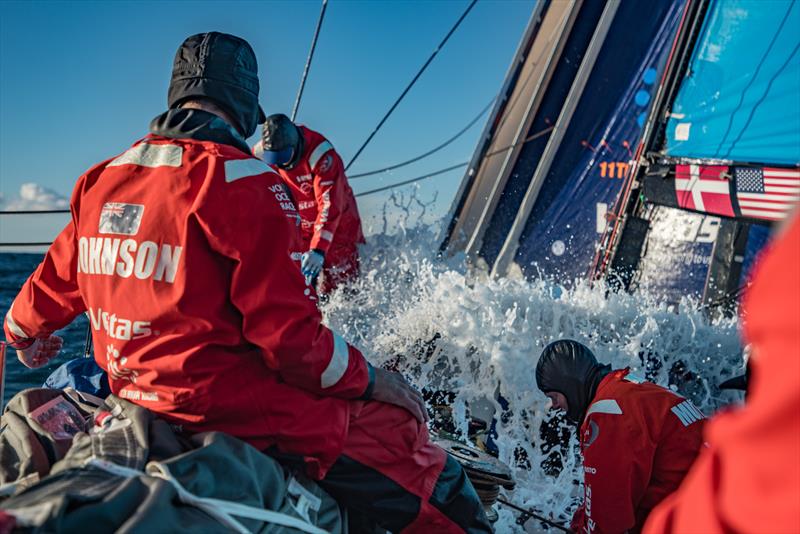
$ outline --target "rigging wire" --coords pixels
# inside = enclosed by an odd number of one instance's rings
[[[301,79],[301,83],[293,107],[291,115],[291,121],[294,123],[306,82],[315,50],[318,38],[326,10],[328,0],[322,0],[322,5],[321,10],[313,37],[309,53]]]
[[[462,162],[440,170],[417,177],[393,184],[374,189],[356,194],[353,196],[358,197],[365,196],[409,184],[419,181],[451,171],[458,168],[466,166],[469,162]]]
[[[369,172],[350,175],[348,179],[377,174],[383,172],[394,169],[419,160],[437,151],[456,139],[472,126],[501,96],[497,95],[477,117],[461,131],[448,141],[436,148],[418,157],[399,164]],[[416,182],[469,164],[469,162],[464,162],[460,164],[391,185],[363,192],[354,196],[363,196]],[[493,156],[537,138],[553,130],[554,126],[552,125],[518,142],[487,153],[484,158]],[[510,110],[517,104],[523,92],[521,89],[514,97],[511,102],[502,109],[500,119],[495,127],[495,131],[501,128],[511,114]],[[531,69],[522,85],[523,90],[532,79],[535,70]],[[538,63],[544,56],[543,50],[533,63]]]
[[[441,145],[415,158],[398,164],[368,172],[349,175],[348,179],[357,178],[377,174],[403,166],[420,160],[428,156],[445,147],[464,133],[479,120],[482,115],[501,97],[498,93],[487,105],[469,124],[447,141]],[[517,91],[514,97],[501,111],[501,116],[494,129],[498,130],[503,126],[510,115],[510,110],[516,106],[525,89],[532,80],[536,69],[531,69],[521,86],[523,90]],[[539,63],[544,56],[545,52],[543,49],[532,63]],[[504,151],[507,147],[499,150]],[[524,142],[531,139],[526,139]]]
[[[416,182],[454,170],[458,168],[467,166],[470,162],[466,161],[436,171],[403,181],[378,188],[362,192],[354,195],[356,197],[366,196]],[[502,153],[515,147],[526,143],[549,133],[555,126],[550,126],[529,136],[522,140],[487,153],[484,157],[487,158]],[[70,213],[70,210],[56,210],[22,211],[17,210],[15,211],[0,211],[0,215],[5,214],[53,213]],[[0,242],[0,247],[9,246],[49,246],[51,242],[35,243],[6,243]]]
[[[477,2],[477,0],[472,0],[460,17],[431,55],[401,94],[396,100],[355,154],[345,168],[345,171],[348,170],[386,121],[436,56]]]
[[[48,214],[67,214],[71,213],[69,209],[55,209],[51,210],[10,210],[0,211],[0,215]],[[47,242],[0,242],[0,248],[5,247],[24,247],[49,246],[53,243],[49,241]]]
[[[357,197],[366,196],[372,194],[388,190],[397,187],[403,186],[435,176],[439,175],[452,170],[469,165],[470,161],[465,161],[427,174],[400,182],[378,188],[358,193],[353,196]],[[509,150],[519,145],[527,143],[548,133],[553,130],[554,126],[550,126],[529,136],[521,141],[506,146],[487,153],[483,158],[487,158]]]
[[[12,210],[0,211],[0,215],[4,215],[9,214],[9,215],[18,214],[61,214],[61,213],[65,214],[70,213],[70,209],[54,209],[52,210]]]
[[[466,126],[448,140],[436,147],[420,155],[406,161],[376,170],[352,175],[348,176],[348,179],[352,179],[374,175],[399,168],[423,159],[437,152],[452,143],[467,131],[487,112],[497,99],[496,95]]]

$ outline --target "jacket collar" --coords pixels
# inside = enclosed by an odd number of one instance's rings
[[[248,154],[252,154],[250,148],[243,137],[231,126],[217,115],[202,110],[174,108],[169,110],[153,119],[150,124],[150,132],[155,135],[177,139],[192,139],[230,145]]]

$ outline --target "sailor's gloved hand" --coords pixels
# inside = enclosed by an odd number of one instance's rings
[[[51,335],[46,338],[35,338],[32,343],[22,348],[16,350],[18,358],[22,364],[29,368],[37,368],[46,364],[49,360],[58,355],[63,345],[63,339],[55,335]]]
[[[421,424],[429,420],[423,397],[421,393],[408,383],[400,373],[388,371],[375,366],[375,381],[371,397],[371,399],[395,405],[405,409],[413,415]]]
[[[316,249],[312,249],[301,255],[301,274],[305,277],[307,285],[311,285],[314,280],[319,276],[324,264],[324,254],[320,251]]]

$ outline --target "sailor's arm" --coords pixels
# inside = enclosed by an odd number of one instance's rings
[[[206,205],[198,212],[211,246],[233,261],[233,271],[229,289],[231,302],[241,313],[244,338],[260,348],[266,365],[277,371],[286,382],[316,394],[352,399],[368,395],[374,382],[374,372],[358,349],[350,345],[340,336],[323,325],[314,290],[306,285],[296,263],[290,258],[290,252],[295,249],[294,207],[283,207],[280,200],[283,190],[279,177],[263,165],[263,172],[228,182],[222,179],[216,182],[217,191],[208,192]]]
[[[60,351],[62,339],[51,334],[55,331],[66,326],[79,314],[86,310],[77,282],[77,251],[74,222],[70,221],[57,237],[48,250],[42,262],[23,285],[4,318],[4,327],[5,335],[11,347],[15,348],[22,363],[29,367],[38,367],[45,364]]]
[[[326,140],[319,144],[308,159],[314,177],[313,182],[314,193],[317,207],[317,216],[314,227],[314,231],[309,248],[319,250],[324,254],[328,249],[339,224],[342,213],[342,207],[346,202],[346,179],[342,160],[330,143]]]

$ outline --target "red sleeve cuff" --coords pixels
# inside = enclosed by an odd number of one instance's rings
[[[331,244],[333,237],[333,233],[329,231],[323,229],[315,232],[310,243],[310,249],[317,249],[322,251],[323,253],[327,251]]]

